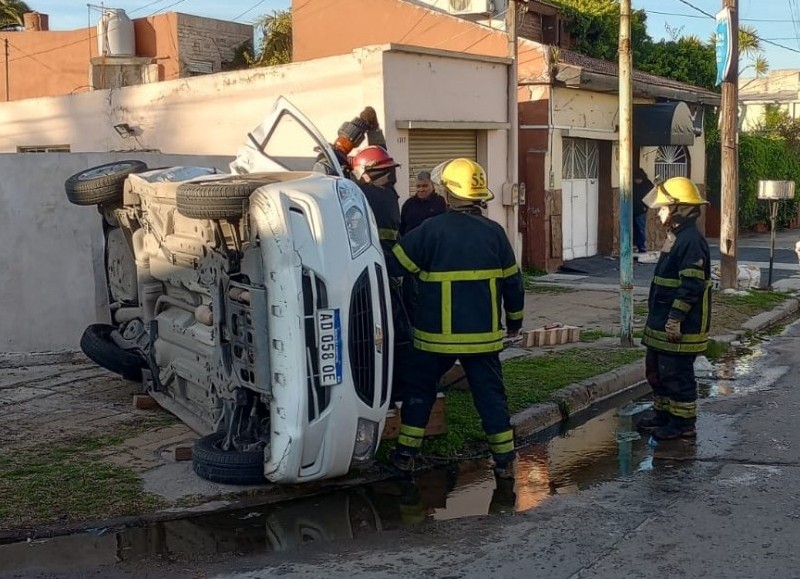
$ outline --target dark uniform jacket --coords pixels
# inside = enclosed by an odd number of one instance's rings
[[[434,192],[424,199],[414,196],[407,200],[403,205],[401,213],[400,234],[403,235],[416,228],[424,221],[429,218],[447,211],[447,204],[443,197]]]
[[[707,345],[711,311],[710,258],[708,244],[697,228],[694,219],[684,223],[670,233],[656,267],[648,299],[649,312],[642,343],[655,350],[672,354],[695,354],[704,352]],[[666,339],[665,325],[668,318],[673,318],[681,321],[682,340],[676,344]]]
[[[396,242],[399,233],[400,219],[399,197],[394,187],[379,187],[372,184],[358,184],[367,200],[374,215],[379,232],[379,236],[382,246],[390,248]]]
[[[458,211],[450,211],[427,220],[400,240],[393,250],[394,259],[389,260],[389,268],[393,275],[402,275],[403,268],[419,277],[419,296],[414,318],[414,344],[417,349],[448,355],[483,354],[502,350],[501,305],[505,308],[507,330],[516,332],[522,326],[524,295],[522,276],[506,234],[500,225],[482,216]]]

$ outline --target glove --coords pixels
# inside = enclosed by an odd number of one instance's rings
[[[682,337],[681,328],[681,321],[674,318],[668,318],[668,319],[665,325],[665,331],[668,342],[680,342]]]

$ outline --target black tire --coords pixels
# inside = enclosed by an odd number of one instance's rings
[[[220,431],[198,439],[195,444],[193,454],[193,468],[195,473],[202,478],[217,483],[235,485],[258,485],[265,484],[264,471],[264,451],[224,451],[219,448],[219,444],[225,437],[225,433]]]
[[[146,163],[136,160],[124,160],[106,164],[82,171],[71,176],[65,183],[66,194],[71,203],[81,206],[97,205],[122,200],[124,182],[129,174],[144,172],[147,168]]]
[[[129,380],[140,381],[142,377],[142,370],[146,365],[145,360],[135,352],[123,349],[116,345],[111,338],[111,332],[116,328],[107,324],[93,324],[86,328],[80,341],[80,346],[85,355],[97,364],[110,371],[119,374]]]
[[[185,217],[194,219],[229,220],[241,219],[243,212],[243,204],[255,190],[266,183],[262,181],[233,177],[223,180],[194,181],[182,184],[177,188],[176,199],[178,212]]]

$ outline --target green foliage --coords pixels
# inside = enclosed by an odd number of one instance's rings
[[[695,37],[690,36],[667,41],[663,40],[651,44],[646,51],[643,59],[636,63],[636,67],[649,73],[712,90],[715,88],[716,69],[714,48]]]
[[[639,349],[599,348],[584,348],[558,351],[541,356],[511,360],[502,363],[509,409],[513,414],[536,403],[549,400],[555,391],[571,384],[612,370],[635,361],[644,356],[644,351]],[[485,440],[470,392],[454,391],[447,392],[447,434],[426,440],[422,451],[426,454],[444,456],[459,455]]]
[[[0,30],[14,30],[24,27],[23,14],[34,11],[25,3],[19,0],[0,0]]]
[[[261,18],[256,25],[262,35],[257,58],[247,57],[251,67],[264,67],[292,63],[292,17],[290,8],[283,10],[275,10],[270,14]]]
[[[568,26],[573,42],[573,46],[576,51],[592,57],[608,60],[617,60],[620,9],[618,0],[551,0],[551,3],[557,5],[568,19]],[[644,10],[632,10],[631,26],[632,48],[635,61],[643,56],[647,46],[652,42],[646,31],[646,14]]]
[[[786,139],[773,137],[768,135],[743,134],[739,135],[739,227],[753,227],[757,223],[769,223],[769,208],[766,202],[757,199],[758,180],[770,179],[800,181],[800,157],[798,153]],[[719,136],[717,131],[707,135],[707,190],[709,202],[719,205],[720,200],[720,163],[721,157]],[[781,227],[787,226],[792,218],[797,215],[797,199],[780,203],[777,224]]]

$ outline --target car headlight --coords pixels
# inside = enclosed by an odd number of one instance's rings
[[[378,431],[379,423],[364,419],[360,417],[358,421],[352,460],[355,462],[365,462],[371,460],[374,456],[377,447],[378,439]]]
[[[337,191],[344,218],[346,230],[350,246],[351,256],[354,260],[360,255],[371,245],[370,222],[364,196],[355,184],[345,180],[338,180],[337,185]]]

